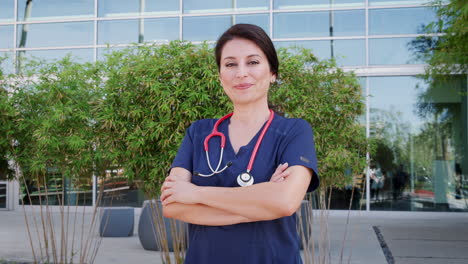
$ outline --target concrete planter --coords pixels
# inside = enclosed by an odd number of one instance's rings
[[[161,241],[167,240],[168,247],[169,251],[174,252],[174,246],[186,248],[187,244],[187,230],[188,228],[186,223],[181,221],[165,218],[162,214],[162,206],[160,201],[156,202],[153,200],[146,200],[143,204],[138,227],[138,234],[140,242],[145,250],[161,251]],[[175,233],[175,239],[173,236]]]

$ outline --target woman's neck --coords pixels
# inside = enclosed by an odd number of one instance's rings
[[[240,125],[255,126],[260,124],[262,125],[268,120],[270,113],[267,102],[263,102],[255,105],[248,104],[250,105],[234,105],[234,110],[233,115],[231,118],[231,123],[236,123]]]

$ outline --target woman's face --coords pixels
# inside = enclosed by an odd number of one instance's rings
[[[221,53],[220,70],[220,80],[225,92],[234,104],[248,104],[257,102],[263,100],[267,100],[269,86],[271,81],[274,81],[275,75],[271,73],[267,58],[261,49],[253,42],[246,39],[236,38],[226,43],[223,48]]]

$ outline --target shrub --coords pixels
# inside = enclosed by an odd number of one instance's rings
[[[167,45],[155,46],[139,46],[112,53],[104,63],[107,79],[104,89],[104,98],[100,104],[97,118],[100,130],[99,134],[104,136],[101,147],[108,150],[109,158],[122,166],[129,177],[143,180],[146,191],[154,196],[159,190],[159,185],[163,181],[188,126],[197,119],[220,117],[232,110],[231,104],[220,84],[212,49],[206,44],[196,46],[185,42],[174,41]],[[314,129],[322,186],[334,186],[341,187],[350,182],[351,174],[345,177],[345,172],[350,169],[355,173],[362,173],[365,165],[366,142],[364,128],[357,123],[357,119],[363,112],[362,92],[356,77],[340,69],[331,61],[318,61],[309,50],[287,50],[283,49],[279,51],[280,65],[279,79],[270,92],[270,102],[281,112],[290,117],[300,117],[310,122]]]

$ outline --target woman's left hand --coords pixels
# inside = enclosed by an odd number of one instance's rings
[[[270,180],[270,182],[281,182],[285,180],[290,174],[290,171],[288,170],[287,169],[289,165],[286,161],[285,163],[279,165],[272,176]]]
[[[161,188],[162,192],[160,198],[163,205],[167,205],[171,203],[176,202],[186,204],[197,204],[196,195],[197,186],[189,182],[178,179],[172,176],[166,177],[166,179]]]

